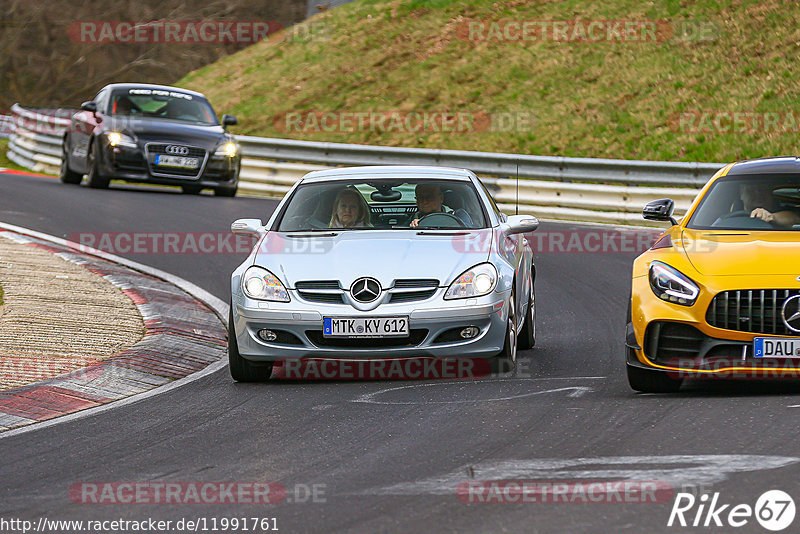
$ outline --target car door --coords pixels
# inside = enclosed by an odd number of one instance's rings
[[[102,118],[103,114],[106,110],[109,91],[105,89],[99,92],[93,100],[97,105],[97,112],[92,112],[81,110],[75,114],[72,118],[70,131],[68,135],[69,139],[68,148],[70,159],[70,167],[75,171],[84,173],[88,172],[87,161],[89,142],[102,123]]]

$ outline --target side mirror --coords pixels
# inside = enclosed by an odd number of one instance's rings
[[[92,101],[86,101],[88,102],[84,102],[80,105],[82,110],[94,113],[97,112],[97,106],[96,102]]]
[[[643,218],[647,220],[660,221],[668,221],[675,225],[679,224],[672,216],[674,209],[674,201],[671,199],[659,199],[661,200],[650,201],[644,208],[642,214]]]
[[[227,114],[222,115],[222,123],[224,127],[230,126],[238,124],[238,120],[235,116]]]
[[[259,219],[238,219],[231,224],[231,232],[237,234],[252,235],[256,237],[261,237],[265,232],[262,221]]]
[[[539,221],[536,217],[529,215],[511,215],[513,216],[508,216],[505,222],[508,226],[507,235],[510,235],[533,232],[539,227]]]

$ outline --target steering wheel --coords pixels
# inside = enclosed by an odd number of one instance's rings
[[[456,216],[450,213],[438,212],[428,214],[419,219],[417,228],[444,227],[453,227],[452,223],[455,223],[455,227],[460,228],[464,228],[466,225]]]
[[[750,212],[746,210],[735,210],[735,211],[725,214],[719,217],[718,220],[721,221],[736,217],[750,217]]]
[[[771,230],[774,228],[773,224],[758,218],[750,218],[750,212],[746,210],[736,210],[721,216],[710,226],[718,226],[722,225],[721,223],[730,219],[744,219],[747,221],[739,221],[739,224],[733,223],[735,228],[739,228],[753,230]]]

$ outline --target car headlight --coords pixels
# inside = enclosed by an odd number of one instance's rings
[[[218,146],[216,150],[214,155],[218,157],[227,157],[232,158],[236,156],[238,152],[238,146],[233,142],[227,142]]]
[[[113,147],[122,146],[132,148],[136,148],[136,143],[135,139],[128,135],[123,133],[111,131],[106,134],[109,145]]]
[[[242,278],[242,288],[245,295],[252,299],[282,302],[289,302],[290,300],[288,292],[280,280],[269,271],[259,267],[254,266],[247,269]]]
[[[482,296],[488,294],[493,291],[497,284],[498,276],[496,268],[490,263],[484,263],[475,266],[464,272],[453,281],[449,287],[444,297],[446,299],[457,299]]]
[[[673,303],[688,306],[692,306],[695,302],[699,294],[699,286],[689,278],[677,270],[661,262],[655,261],[651,263],[649,271],[649,280],[652,290],[656,296],[663,300]]]

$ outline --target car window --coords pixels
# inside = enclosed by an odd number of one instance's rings
[[[707,192],[686,226],[693,229],[781,230],[800,230],[800,175],[750,175],[736,176],[718,179]]]
[[[137,116],[148,118],[179,121],[205,125],[217,125],[218,121],[209,103],[204,99],[195,95],[180,92],[152,89],[133,88],[129,89],[114,91],[111,99],[110,114],[116,116]]]
[[[488,198],[492,209],[500,221],[501,220],[505,220],[505,216],[499,209],[491,193],[484,183],[479,179],[479,182],[484,192]]]
[[[97,94],[93,100],[97,104],[97,108],[100,113],[104,114],[107,112],[107,108],[109,91],[104,89]]]
[[[304,184],[298,187],[288,201],[277,223],[278,231],[284,232],[327,229],[331,228],[368,230],[383,229],[409,229],[412,220],[418,219],[421,229],[486,228],[485,210],[472,182],[451,180],[388,179],[364,179]]]

